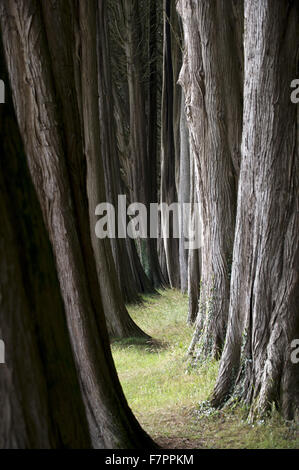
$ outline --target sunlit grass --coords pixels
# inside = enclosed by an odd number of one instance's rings
[[[207,401],[212,391],[217,375],[218,365],[215,360],[197,370],[189,368],[186,354],[194,330],[186,324],[188,298],[175,290],[160,291],[160,295],[144,297],[144,304],[128,307],[132,317],[139,326],[154,339],[153,344],[131,338],[115,342],[111,347],[120,379],[129,404],[137,418],[148,433],[165,447],[214,448],[279,448],[298,447],[298,432],[288,426],[277,416],[268,422],[251,425],[246,422],[246,417],[243,410],[216,412],[208,416],[199,416],[197,412],[199,402]]]

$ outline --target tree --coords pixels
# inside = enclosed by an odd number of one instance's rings
[[[98,204],[106,201],[104,174],[101,150],[100,125],[98,103],[94,98],[98,94],[97,83],[98,70],[97,63],[97,51],[94,46],[96,42],[97,26],[96,20],[97,16],[96,1],[93,5],[93,13],[94,21],[86,17],[86,12],[82,8],[78,14],[75,4],[70,5],[59,3],[59,7],[47,2],[43,4],[43,10],[50,54],[53,62],[53,68],[66,128],[66,140],[70,150],[79,154],[85,153],[87,162],[86,185],[89,203],[90,230],[101,292],[101,297],[105,313],[110,338],[139,336],[148,337],[131,319],[126,309],[118,281],[116,271],[109,240],[98,240],[95,233],[95,209]],[[103,47],[100,42],[98,47]]]
[[[170,205],[178,202],[178,196],[179,154],[179,137],[181,108],[180,101],[181,97],[180,92],[177,86],[177,82],[180,64],[180,50],[176,42],[177,38],[174,33],[178,31],[178,20],[174,3],[169,0],[164,0],[163,65],[162,107],[161,112],[161,177],[160,200],[162,204]],[[175,220],[168,219],[167,210],[162,205],[161,218],[161,224],[162,228],[161,232],[164,244],[166,263],[169,281],[171,287],[180,288],[179,240],[173,236]],[[169,222],[169,236],[166,236],[165,227]]]
[[[195,323],[197,317],[200,292],[201,268],[201,248],[196,249],[190,249],[188,255],[188,296],[189,300],[188,317],[188,323],[191,325]],[[198,176],[196,173],[196,167],[194,159],[192,155],[190,155],[190,217],[189,221],[190,233],[198,234],[199,236],[202,234],[197,232],[202,229],[199,225],[200,221],[200,214],[198,214],[199,200],[200,202]]]
[[[121,116],[119,124],[121,138],[126,142],[123,146],[122,167],[125,177],[129,199],[131,203],[138,202],[143,203],[147,210],[147,225],[149,229],[150,218],[150,203],[156,202],[157,169],[155,141],[155,121],[149,125],[149,119],[156,117],[156,111],[153,107],[153,82],[155,75],[153,61],[151,55],[154,44],[153,32],[155,25],[150,22],[155,21],[155,17],[153,5],[135,0],[114,1],[110,1],[111,20],[110,35],[114,45],[113,63],[114,67],[113,76],[115,85],[116,105],[118,114]],[[159,264],[156,240],[150,237],[148,229],[146,237],[136,239],[136,244],[142,265],[151,283],[152,293],[156,287],[163,287],[166,283]],[[152,156],[149,152],[154,152]]]
[[[121,123],[117,124],[114,113],[116,106],[115,94],[113,92],[113,81],[110,38],[109,36],[107,2],[102,0],[99,4],[98,35],[98,52],[99,70],[103,70],[99,75],[99,104],[100,120],[101,142],[101,154],[103,158],[107,201],[113,204],[117,212],[118,209],[118,196],[126,193],[121,174],[121,167],[119,153],[119,149],[117,145],[117,127],[122,127]],[[117,237],[111,240],[111,245],[117,273],[119,284],[126,302],[130,303],[135,302],[140,300],[139,293],[152,292],[152,286],[143,269],[139,259],[134,240]],[[118,222],[115,229],[118,230]]]
[[[6,84],[6,104],[0,107],[0,211],[1,215],[0,236],[0,294],[1,300],[0,335],[5,341],[5,365],[1,365],[0,390],[2,413],[0,424],[0,448],[89,448],[91,444],[85,412],[65,318],[65,313],[51,248],[36,195],[30,177],[9,91],[1,46],[0,69]]]
[[[150,194],[149,199],[151,203],[158,203],[158,166],[160,163],[160,144],[159,140],[160,134],[159,130],[160,124],[160,104],[159,87],[161,80],[159,77],[159,40],[158,36],[162,22],[159,21],[160,7],[155,0],[150,0],[149,21],[149,55],[148,59],[149,63],[149,83],[148,90],[149,94],[148,101],[148,151],[149,169],[150,173],[148,177],[150,181]],[[150,266],[150,270],[153,274],[153,282],[156,287],[164,287],[168,285],[168,276],[166,271],[165,274],[161,267],[158,252],[158,244],[156,239],[151,239],[147,242],[150,246],[149,252]],[[155,268],[157,265],[159,269]]]
[[[218,406],[232,396],[245,401],[251,408],[251,416],[268,411],[273,402],[287,419],[294,418],[299,409],[299,384],[298,365],[291,363],[291,343],[299,334],[298,300],[298,235],[299,231],[298,204],[298,110],[290,99],[290,83],[298,73],[298,31],[299,7],[297,2],[279,2],[267,0],[261,1],[245,1],[245,35],[244,40],[245,62],[244,101],[242,155],[235,240],[234,249],[228,329],[218,377],[214,392],[213,403]]]
[[[185,103],[183,95],[181,101],[180,128],[180,153],[179,178],[178,201],[180,205],[180,211],[179,216],[180,228],[179,251],[180,279],[180,283],[181,291],[184,293],[188,291],[188,272],[189,252],[185,245],[185,237],[186,231],[189,227],[189,221],[187,216],[190,216],[185,211],[185,204],[190,204],[191,200],[191,167],[189,141],[189,135],[185,111]]]
[[[49,27],[45,28],[44,5],[34,0],[19,1],[4,0],[0,7],[1,29],[16,113],[28,161],[30,172],[42,210],[44,220],[52,246],[62,295],[75,363],[79,374],[81,390],[93,445],[94,447],[115,448],[152,448],[154,444],[140,426],[128,406],[119,382],[110,350],[91,238],[86,189],[86,162],[83,152],[73,152],[72,147],[68,145],[66,123],[59,104],[59,83],[57,83],[48,44]],[[94,9],[94,0],[87,0],[80,8],[87,18]],[[62,2],[56,2],[57,7],[62,6]],[[94,24],[89,24],[90,28],[94,29]],[[63,68],[60,73],[66,73]]]
[[[191,355],[198,346],[197,357],[203,359],[211,355],[219,357],[225,338],[229,300],[230,272],[233,246],[236,211],[237,188],[240,159],[240,146],[242,126],[242,54],[241,50],[242,20],[242,2],[210,0],[197,2],[193,0],[178,0],[177,5],[183,23],[185,48],[183,65],[180,76],[180,82],[184,90],[186,110],[193,156],[198,177],[198,191],[201,209],[203,237],[200,294],[195,333],[189,351]]]

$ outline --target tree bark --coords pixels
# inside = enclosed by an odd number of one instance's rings
[[[150,203],[158,203],[158,166],[159,162],[158,153],[160,149],[160,142],[158,142],[159,129],[158,128],[158,102],[159,98],[158,59],[158,33],[159,29],[158,22],[159,7],[155,0],[150,0],[149,23],[149,93],[148,104],[149,108],[148,113],[148,149],[149,171],[148,178],[150,182]],[[158,243],[157,239],[150,239],[148,243],[152,246],[151,251],[155,255],[150,257],[151,262],[158,266],[159,278],[155,274],[153,280],[155,287],[166,287],[168,284],[168,276],[164,274],[160,264],[158,253]],[[153,265],[150,269],[154,274],[157,270]]]
[[[85,153],[87,163],[86,184],[89,202],[90,230],[101,292],[101,296],[110,338],[141,336],[147,337],[132,320],[127,312],[118,282],[109,240],[98,240],[95,233],[95,209],[98,204],[106,201],[101,150],[100,145],[100,133],[98,104],[94,98],[97,94],[97,58],[95,46],[96,40],[96,3],[92,4],[93,11],[87,11],[82,7],[79,16],[73,2],[69,3],[59,1],[54,4],[50,1],[42,4],[49,49],[53,65],[53,71],[62,107],[63,118],[66,125],[66,141],[69,151],[79,153]],[[73,79],[78,76],[78,83]],[[86,18],[88,13],[91,18]],[[81,97],[79,102],[76,97]]]
[[[5,342],[5,364],[0,367],[0,400],[1,406],[0,435],[0,449],[67,448],[87,448],[91,446],[87,422],[65,318],[65,313],[51,248],[36,195],[31,181],[10,95],[7,75],[1,72],[5,69],[1,45],[0,70],[6,86],[6,104],[0,107],[0,211],[1,215],[0,234],[0,293],[1,303],[0,326],[0,336]]]
[[[97,13],[96,2],[91,2],[88,9],[86,2],[80,4],[80,17],[82,58],[81,62],[82,80],[83,114],[85,149],[87,160],[87,189],[89,201],[92,238],[96,259],[98,275],[100,283],[102,300],[107,320],[108,330],[111,336],[123,337],[128,336],[137,336],[149,338],[133,321],[126,310],[118,282],[110,244],[110,240],[98,240],[95,235],[94,224],[94,215],[97,204],[106,201],[103,161],[104,157],[101,152],[99,104],[94,98],[99,92],[99,96],[103,96],[105,89],[101,89],[103,82],[97,80],[100,74],[105,74],[108,64],[102,63],[102,68],[98,71],[97,63],[98,55],[93,45],[98,44],[99,49],[98,54],[102,52],[106,44],[97,39],[97,31],[101,33],[103,24],[97,23]],[[101,124],[107,123],[108,114],[103,115],[104,109],[102,109]],[[101,1],[99,14],[103,13]],[[102,133],[102,139],[106,138]],[[102,17],[102,21],[106,19]]]
[[[151,177],[155,178],[154,183],[154,188],[156,185],[156,166],[155,155],[153,161],[149,152],[153,150],[153,136],[149,132],[146,111],[147,106],[145,80],[143,76],[144,65],[142,59],[142,55],[140,50],[142,46],[142,24],[140,12],[140,6],[136,0],[123,0],[124,24],[125,37],[124,48],[126,60],[129,109],[129,149],[130,155],[129,180],[130,196],[131,202],[141,202],[146,206],[148,217],[148,228],[150,221],[150,203],[156,202],[157,195],[153,193]],[[140,256],[141,261],[146,273],[154,288],[163,287],[166,283],[159,264],[156,239],[150,238],[148,229],[147,238],[138,240]],[[151,139],[149,147],[149,135]],[[149,79],[154,79],[152,75]],[[150,112],[153,113],[152,107]]]
[[[117,146],[117,133],[115,129],[117,126],[114,115],[115,101],[115,95],[113,95],[113,79],[111,69],[112,64],[110,59],[111,51],[108,39],[107,22],[107,1],[99,1],[98,38],[98,51],[99,69],[103,71],[99,75],[99,100],[100,120],[101,142],[101,153],[103,157],[104,165],[105,181],[107,201],[113,204],[117,213],[118,207],[118,196],[126,193],[122,179],[119,155],[119,150]],[[120,238],[116,237],[111,243],[119,284],[122,290],[123,296],[126,302],[131,303],[136,302],[140,300],[139,293],[153,292],[150,283],[143,270],[139,260],[135,245],[133,240]],[[125,148],[125,143],[120,146]],[[115,228],[118,229],[118,223]]]
[[[54,77],[40,2],[33,0],[18,1],[12,0],[4,0],[1,4],[0,14],[3,39],[16,112],[28,160],[30,171],[38,196],[53,249],[75,361],[80,378],[80,383],[89,425],[93,446],[103,448],[151,448],[154,444],[141,428],[128,406],[119,382],[111,354],[100,292],[89,227],[88,202],[86,191],[86,176],[84,155],[77,152],[69,152],[66,143],[66,124],[61,114]],[[94,0],[89,0],[86,8],[92,7]]]
[[[188,219],[189,214],[186,213],[184,204],[190,204],[191,200],[191,187],[190,160],[189,137],[188,129],[185,112],[185,103],[184,98],[182,95],[181,103],[180,126],[180,153],[179,178],[178,201],[180,205],[180,229],[179,252],[180,276],[180,284],[182,293],[186,293],[188,290],[188,268],[189,252],[185,245],[185,239],[186,229],[188,229],[189,220]]]
[[[178,67],[178,59],[173,56],[173,45],[177,39],[172,32],[176,30],[174,26],[178,21],[176,12],[174,6],[170,0],[164,0],[164,22],[163,67],[162,103],[161,118],[161,179],[160,202],[169,205],[178,202],[179,154],[179,120],[181,111],[180,106],[180,93],[177,89]],[[179,239],[173,237],[173,228],[174,222],[169,219],[169,237],[166,237],[164,226],[167,222],[167,216],[166,212],[162,207],[161,216],[162,234],[164,245],[167,269],[170,286],[180,289]]]
[[[189,250],[188,257],[188,297],[189,301],[188,310],[188,324],[193,325],[196,321],[198,311],[200,292],[200,286],[202,265],[201,262],[201,252],[202,248]],[[190,218],[189,222],[191,225],[190,232],[195,234],[198,230],[202,230],[202,227],[197,223],[201,223],[201,215],[198,214],[200,197],[199,194],[199,179],[196,173],[196,166],[194,157],[191,151],[190,160],[190,214]]]
[[[234,252],[228,329],[218,377],[214,391],[213,404],[219,405],[233,395],[251,405],[251,416],[265,413],[274,402],[288,420],[294,418],[299,409],[299,381],[298,366],[291,362],[291,341],[299,336],[298,297],[298,237],[299,229],[298,206],[298,109],[290,100],[290,85],[293,78],[298,75],[298,40],[299,8],[297,2],[279,2],[267,0],[262,1],[245,1],[245,76],[242,155]]]
[[[240,6],[243,2],[233,2],[229,0],[213,0],[209,1],[179,0],[177,4],[183,23],[185,44],[184,59],[180,79],[185,95],[186,110],[192,148],[199,178],[199,186],[203,231],[201,288],[195,334],[189,349],[190,354],[194,354],[195,345],[197,349],[195,354],[198,359],[205,359],[211,355],[218,357],[223,346],[226,330],[229,301],[230,269],[233,248],[239,166],[242,123],[242,96],[241,92],[242,74],[240,31]]]

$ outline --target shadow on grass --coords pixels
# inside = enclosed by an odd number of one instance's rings
[[[112,340],[112,345],[116,346],[120,349],[127,349],[133,347],[151,353],[156,353],[168,349],[169,343],[153,339],[149,339],[136,337],[130,337],[128,338],[116,339]]]
[[[140,293],[135,300],[127,303],[126,305],[127,307],[134,306],[142,306],[142,305],[147,303],[147,300],[157,300],[161,297],[161,293],[162,292],[166,289],[162,287],[161,287],[157,290],[156,290],[149,292]],[[162,291],[160,293],[159,290]]]

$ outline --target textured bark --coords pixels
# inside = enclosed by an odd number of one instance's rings
[[[197,344],[197,357],[203,359],[210,355],[219,356],[225,337],[229,302],[230,268],[233,246],[236,209],[236,190],[239,168],[240,145],[242,124],[242,103],[241,86],[242,78],[240,56],[241,45],[240,38],[240,13],[242,2],[235,2],[228,0],[214,0],[197,2],[193,0],[179,0],[177,4],[183,23],[185,45],[184,60],[180,78],[185,94],[185,101],[192,148],[199,178],[199,187],[203,229],[202,265],[200,299],[195,334],[189,350],[192,355]]]
[[[158,8],[156,0],[150,0],[149,23],[149,65],[148,104],[149,108],[148,113],[148,148],[149,168],[150,172],[149,177],[150,183],[150,202],[154,203],[158,202],[158,176],[157,172],[158,166],[158,90],[158,22]]]
[[[178,76],[178,59],[174,60],[173,53],[173,45],[177,39],[172,32],[172,25],[177,23],[176,14],[173,2],[169,0],[164,0],[164,35],[163,58],[163,81],[162,94],[161,127],[161,184],[160,197],[161,203],[165,203],[169,205],[178,202],[178,195],[177,191],[179,174],[179,120],[181,111],[180,108],[180,97],[179,93],[176,89],[176,84]],[[171,287],[180,288],[179,240],[172,237],[173,233],[173,224],[171,220],[169,222],[169,230],[170,236],[166,238],[163,228],[167,220],[167,213],[162,209],[161,214],[162,234],[164,246],[168,276]]]
[[[180,231],[179,252],[180,274],[180,281],[181,291],[184,293],[188,291],[188,265],[189,253],[185,246],[185,236],[189,221],[184,213],[184,204],[191,202],[191,190],[190,159],[189,136],[185,112],[185,104],[183,96],[181,102],[180,127],[180,158],[178,199],[180,206]]]
[[[85,2],[80,4],[81,49],[82,53],[81,65],[82,77],[82,96],[85,152],[87,160],[87,188],[89,203],[92,238],[101,290],[101,295],[110,336],[124,337],[129,336],[139,336],[148,337],[131,319],[125,307],[117,277],[109,240],[98,240],[95,235],[94,226],[94,215],[97,204],[106,201],[106,197],[103,164],[101,152],[99,104],[94,98],[98,94],[103,97],[104,92],[101,88],[102,80],[97,87],[99,74],[105,74],[105,68],[108,64],[101,63],[102,68],[98,71],[97,62],[97,53],[94,47],[97,42],[97,13],[96,2],[92,1],[89,5]],[[102,109],[101,124],[107,123],[107,114],[103,115],[105,109]],[[98,40],[99,54],[103,51],[105,44]],[[100,1],[101,10],[99,14],[103,14],[103,5]],[[98,29],[102,33],[102,26],[99,22]],[[106,137],[102,133],[102,140]],[[102,21],[106,19],[102,17]]]
[[[66,141],[69,151],[75,153],[85,153],[87,162],[87,190],[89,199],[90,227],[103,305],[110,337],[146,336],[137,326],[130,317],[126,309],[119,286],[109,241],[97,239],[95,233],[95,207],[101,202],[106,201],[100,143],[99,113],[97,103],[94,98],[97,94],[97,69],[96,52],[94,48],[96,29],[96,3],[92,4],[91,18],[86,18],[87,14],[84,9],[79,16],[74,2],[67,2],[59,1],[54,4],[50,1],[42,3],[49,48],[53,65],[53,71],[62,107],[62,111],[66,128]],[[78,82],[74,80],[76,69]],[[80,103],[75,97],[80,96]],[[74,28],[77,20],[77,29]],[[81,57],[79,62],[79,53]]]
[[[4,0],[0,6],[1,25],[6,58],[13,92],[14,104],[28,160],[30,171],[38,196],[53,249],[66,315],[74,357],[80,378],[80,383],[90,430],[94,447],[115,448],[137,448],[152,447],[153,443],[141,428],[129,408],[118,380],[110,349],[89,228],[88,205],[86,190],[85,156],[76,152],[68,152],[66,142],[67,129],[60,110],[55,83],[45,30],[40,2],[33,0]],[[86,2],[85,8],[93,6],[93,0]]]
[[[228,331],[213,400],[214,405],[222,404],[232,393],[251,405],[252,416],[256,413],[262,414],[270,408],[273,401],[287,419],[293,418],[299,410],[299,381],[298,366],[291,362],[291,341],[299,336],[298,297],[298,237],[299,229],[298,206],[298,109],[290,100],[290,84],[293,78],[298,75],[298,40],[299,8],[297,2],[279,2],[267,0],[262,1],[245,1],[245,78],[242,153],[236,234],[234,251]]]
[[[161,218],[161,214],[159,211],[159,229],[158,248],[158,255],[160,267],[164,277],[167,281],[167,284],[170,285],[167,266],[165,250],[164,245],[164,241],[162,235]]]
[[[188,297],[189,301],[188,312],[188,322],[190,325],[195,323],[197,317],[200,292],[201,268],[201,248],[189,250],[188,257]],[[190,210],[190,222],[191,226],[190,229],[194,234],[198,230],[203,228],[198,227],[198,223],[201,219],[200,214],[197,213],[199,201],[199,185],[198,183],[199,179],[196,170],[195,160],[191,152],[190,159],[190,201],[191,205]]]
[[[101,153],[103,157],[107,200],[113,204],[117,212],[118,204],[118,195],[126,194],[121,176],[121,172],[119,156],[119,151],[117,147],[117,133],[114,127],[118,127],[114,117],[115,99],[110,99],[113,95],[111,64],[110,56],[111,52],[108,39],[107,22],[107,1],[99,1],[99,10],[98,44],[99,62],[99,66],[102,71],[99,75],[99,98],[101,141]],[[143,270],[138,257],[134,241],[120,238],[111,239],[111,244],[117,272],[118,280],[122,290],[125,301],[131,303],[139,300],[139,293],[151,292],[152,290],[150,283]],[[121,149],[126,147],[124,143],[120,145]]]
[[[159,162],[158,153],[158,149],[160,152],[160,142],[158,142],[159,130],[158,118],[159,90],[158,65],[158,16],[160,12],[158,10],[159,6],[155,0],[150,0],[149,25],[149,78],[148,119],[148,149],[149,171],[148,179],[150,182],[150,203],[158,203],[158,166]],[[152,246],[151,251],[155,254],[151,258],[154,263],[159,267],[159,277],[153,280],[155,287],[165,287],[168,283],[168,277],[161,268],[158,253],[158,241],[152,238],[148,243]],[[156,269],[151,268],[152,272],[155,273]]]
[[[125,190],[122,190],[122,193],[127,195],[130,201],[130,192],[128,188],[128,184],[127,177],[130,173],[128,162],[129,146],[125,129],[126,118],[129,113],[126,114],[120,102],[119,97],[115,89],[113,87],[114,109],[114,113],[116,125],[116,134],[118,145],[118,151],[119,155],[118,164],[123,176],[124,173],[124,179],[121,183]],[[125,242],[132,275],[129,279],[135,289],[136,295],[128,299],[128,302],[133,302],[139,300],[138,293],[152,293],[153,291],[152,285],[143,268],[137,251],[135,241],[128,237],[125,240]],[[122,267],[125,259],[122,258]]]
[[[156,160],[151,158],[149,151],[152,151],[153,137],[151,134],[151,147],[148,145],[149,141],[149,132],[146,111],[146,98],[147,94],[143,76],[143,70],[142,57],[140,51],[142,41],[140,11],[140,6],[136,0],[123,0],[123,3],[125,39],[124,48],[126,59],[129,108],[129,149],[130,155],[129,180],[130,196],[131,202],[141,202],[146,206],[148,215],[148,227],[150,220],[150,203],[156,202],[157,195],[153,195],[153,191],[151,187],[151,177],[155,178],[154,187],[156,184]],[[153,287],[160,287],[165,285],[166,281],[160,268],[157,250],[157,245],[156,240],[149,238],[149,232],[147,238],[138,240],[140,256],[145,271],[151,282]]]
[[[4,65],[2,54],[0,60],[1,78],[5,78],[6,88],[6,104],[0,107],[0,210],[1,215],[0,236],[0,337],[5,340],[6,351],[6,363],[0,367],[0,400],[1,408],[0,433],[0,449],[11,448],[87,448],[91,446],[84,407],[72,353],[62,300],[52,252],[35,191],[31,182],[8,88],[8,76],[2,76]]]
[[[175,160],[175,181],[177,194],[179,198],[180,186],[180,168],[181,158],[180,154],[181,150],[181,124],[182,110],[186,107],[183,103],[184,108],[182,108],[182,89],[178,82],[181,68],[182,66],[182,30],[181,19],[177,11],[175,2],[170,1],[169,10],[169,14],[167,14],[167,23],[170,29],[169,33],[171,56],[171,61],[173,77],[173,125]]]
[[[113,106],[113,95],[109,44],[108,40],[107,23],[107,1],[98,1],[99,12],[98,15],[97,49],[98,53],[98,64],[101,71],[98,75],[99,89],[99,110],[101,141],[101,153],[103,160],[107,201],[111,203],[117,212],[118,206],[118,195],[125,194],[122,184],[117,144]],[[126,245],[126,241],[121,238],[117,237],[111,240],[111,246],[117,274],[119,285],[122,291],[122,295],[126,302],[135,302],[139,300],[139,291],[134,280],[134,275],[132,271]],[[116,231],[118,231],[118,222],[116,225]]]

